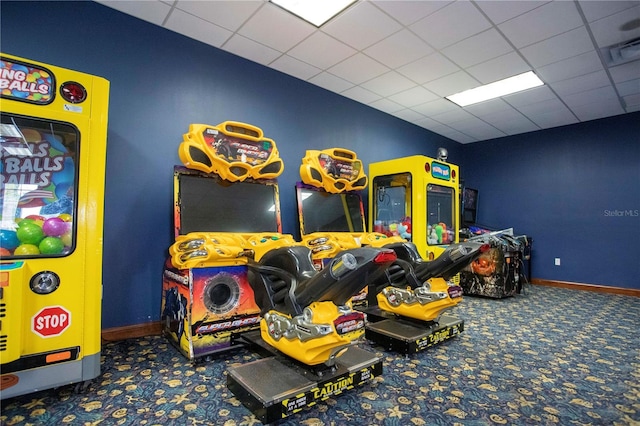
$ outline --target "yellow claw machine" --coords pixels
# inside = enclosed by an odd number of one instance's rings
[[[109,82],[103,78],[0,53],[0,172],[0,399],[74,383],[83,386],[100,374],[103,212]]]
[[[394,159],[369,164],[369,176],[371,183],[369,189],[369,230],[391,236],[400,236],[414,243],[423,258],[429,260],[437,258],[449,244],[458,243],[460,207],[459,167],[447,162],[447,151],[440,147],[437,159],[419,155]]]

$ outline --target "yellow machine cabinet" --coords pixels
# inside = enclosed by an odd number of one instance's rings
[[[369,177],[371,181],[369,188],[369,230],[391,236],[399,236],[413,242],[424,259],[432,260],[440,255],[449,244],[458,242],[460,200],[459,193],[459,166],[424,156],[411,156],[369,164]]]
[[[261,318],[248,277],[248,260],[257,261],[267,252],[277,247],[297,244],[291,235],[282,235],[278,184],[275,178],[283,172],[284,166],[274,141],[265,137],[261,129],[250,124],[233,121],[226,121],[217,125],[191,124],[178,149],[179,156],[184,166],[174,166],[174,223],[175,241],[169,249],[170,258],[164,264],[161,309],[163,333],[191,362],[238,346],[234,344],[236,337],[245,332],[258,329]]]
[[[0,53],[0,108],[1,114],[0,137],[1,202],[0,217],[0,371],[2,399],[72,383],[86,383],[100,374],[103,212],[109,82],[102,78]]]

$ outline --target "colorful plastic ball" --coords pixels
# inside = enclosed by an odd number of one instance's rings
[[[35,245],[31,244],[23,244],[19,246],[18,246],[14,252],[14,255],[18,256],[19,255],[36,255],[40,254],[39,248]]]
[[[17,218],[16,221],[19,227],[24,225],[27,224],[34,224],[36,223],[34,219],[24,218]]]
[[[70,229],[69,231],[62,235],[60,238],[63,243],[66,247],[71,247],[73,241],[72,236],[72,232]]]
[[[68,224],[61,219],[57,217],[53,217],[45,220],[42,227],[45,235],[54,237],[58,237],[64,234],[67,230]]]
[[[70,222],[72,221],[72,217],[71,215],[66,213],[63,213],[58,215],[59,218],[66,222]]]
[[[20,243],[15,230],[0,229],[0,247],[10,250],[14,250]]]
[[[11,256],[11,251],[3,247],[0,247],[0,257],[6,257]]]
[[[42,225],[46,219],[44,216],[38,215],[30,215],[25,218],[27,219],[32,220],[37,224],[40,226],[42,226]]]
[[[38,247],[41,254],[61,254],[64,248],[64,244],[60,238],[54,237],[49,236],[44,238],[40,243]]]
[[[44,237],[44,232],[41,227],[33,223],[28,223],[20,226],[16,232],[17,237],[21,243],[26,244],[32,244],[36,245],[40,243]]]

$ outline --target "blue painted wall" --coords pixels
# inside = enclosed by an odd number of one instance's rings
[[[279,178],[283,232],[297,235],[298,231],[294,184],[299,180],[299,165],[306,150],[342,147],[355,151],[365,164],[394,157],[421,154],[433,156],[440,145],[448,148],[452,163],[461,159],[461,145],[436,134],[312,85],[92,2],[1,2],[1,39],[3,52],[104,77],[111,82],[105,199],[103,327],[108,328],[158,320],[160,315],[162,267],[168,248],[173,241],[173,165],[180,164],[177,149],[190,123],[216,124],[228,120],[246,122],[261,128],[266,136],[276,141],[286,170]]]
[[[640,238],[640,112],[625,115],[484,142],[465,145],[461,173],[467,186],[479,188],[479,201],[478,222],[495,229],[512,228],[517,233],[533,236],[532,275],[536,278],[640,289],[640,253],[635,247]],[[560,266],[554,266],[555,257],[561,259]]]
[[[468,184],[480,188],[480,219],[499,227],[514,226],[517,232],[531,234],[535,240],[534,276],[548,279],[587,282],[638,288],[638,262],[629,242],[638,240],[638,219],[603,217],[603,210],[638,209],[638,115],[624,117],[484,143],[462,145],[420,128],[317,87],[92,2],[0,2],[1,46],[3,52],[104,77],[111,81],[105,201],[103,327],[108,328],[159,320],[161,271],[168,247],[172,242],[173,166],[180,162],[176,151],[190,123],[216,124],[227,120],[242,121],[262,128],[266,136],[276,141],[286,169],[279,179],[284,232],[297,235],[294,183],[299,180],[298,167],[306,149],[342,147],[356,151],[365,163],[418,154],[434,156],[439,145],[448,148],[450,161],[459,165]],[[566,159],[580,158],[571,174],[556,152]],[[564,263],[560,269],[547,268],[548,258],[561,257]],[[604,261],[597,279],[582,271]],[[567,191],[557,189],[557,178],[570,178]],[[539,225],[555,208],[557,221],[548,220],[548,226]],[[489,207],[514,202],[517,208],[500,210]],[[574,203],[577,216],[561,204],[567,202]],[[599,145],[605,143],[616,145],[613,151]],[[599,241],[585,250],[584,241]],[[482,159],[489,165],[481,167],[475,160]],[[512,184],[511,174],[522,175]],[[543,185],[555,191],[542,191]],[[604,175],[608,182],[596,180]]]

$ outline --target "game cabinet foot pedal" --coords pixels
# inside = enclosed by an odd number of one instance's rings
[[[334,370],[321,376],[311,374],[298,364],[279,357],[263,358],[228,370],[227,386],[238,399],[263,423],[268,424],[287,417],[327,399],[369,382],[375,377],[382,374],[382,359],[374,354],[357,347],[350,347],[337,361]]]
[[[407,354],[421,351],[450,339],[462,333],[464,329],[464,321],[450,316],[442,315],[438,322],[423,323],[399,318],[393,319],[383,319],[379,321],[368,323],[365,330],[365,337],[369,340],[383,346],[385,349]]]

